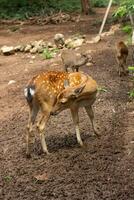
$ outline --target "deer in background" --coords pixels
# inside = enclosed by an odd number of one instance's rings
[[[126,63],[128,55],[128,48],[123,41],[121,41],[117,43],[117,55],[118,69],[119,76],[121,76],[122,71],[125,75],[127,72],[126,67]]]
[[[83,53],[79,55],[75,54],[77,53],[72,50],[64,50],[61,55],[62,61],[64,65],[64,69],[67,73],[69,67],[70,69],[71,67],[72,71],[75,71],[75,69],[78,73],[79,67],[84,66],[87,62],[92,60],[91,56],[90,55],[90,59],[88,55],[89,54]]]
[[[29,82],[24,90],[24,94],[26,98],[27,102],[29,106],[29,117],[27,129],[26,142],[26,154],[29,158],[30,154],[29,149],[30,135],[37,115],[40,109],[42,114],[41,118],[37,122],[37,126],[42,146],[43,152],[48,153],[47,145],[45,139],[44,131],[46,126],[46,124],[50,117],[50,115],[55,115],[64,110],[70,108],[72,116],[75,127],[78,144],[79,143],[82,147],[83,143],[80,136],[79,125],[79,118],[78,113],[79,107],[85,107],[85,108],[90,119],[92,124],[93,132],[97,135],[94,125],[94,113],[92,109],[92,106],[95,101],[97,92],[97,85],[96,81],[86,74],[79,72],[70,73],[64,72],[49,71],[47,72],[43,72],[38,75],[34,76]]]

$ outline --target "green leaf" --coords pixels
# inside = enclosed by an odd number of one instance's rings
[[[129,65],[128,70],[134,72],[134,66],[130,66]]]
[[[127,25],[123,27],[122,30],[124,32],[128,34],[131,34],[133,29],[132,30],[132,26],[128,25]]]
[[[132,91],[128,92],[128,94],[130,98],[134,98],[134,90],[130,90]]]
[[[108,90],[104,87],[98,87],[98,91],[103,92],[107,92]]]
[[[10,176],[6,176],[5,175],[4,180],[8,182],[12,180],[12,177]]]

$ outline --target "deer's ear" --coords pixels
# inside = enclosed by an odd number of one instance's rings
[[[79,87],[74,90],[73,95],[73,96],[78,97],[82,92],[85,86],[86,85]]]
[[[69,80],[64,80],[64,88],[67,88],[69,85]]]

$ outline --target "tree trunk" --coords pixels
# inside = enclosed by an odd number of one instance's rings
[[[90,14],[89,13],[90,5],[89,0],[81,0],[82,13],[86,15]]]

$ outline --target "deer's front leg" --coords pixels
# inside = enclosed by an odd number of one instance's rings
[[[44,153],[50,154],[49,153],[47,147],[46,141],[45,138],[45,130],[46,124],[49,118],[50,114],[46,113],[45,112],[42,116],[42,118],[41,118],[39,123],[38,121],[38,126],[37,127],[39,132],[42,148]]]
[[[78,108],[77,107],[75,108],[71,108],[71,111],[73,122],[75,126],[76,135],[78,143],[82,146],[83,146],[83,143],[81,139],[79,127],[79,119],[78,112]]]

